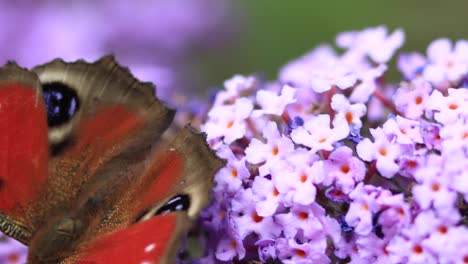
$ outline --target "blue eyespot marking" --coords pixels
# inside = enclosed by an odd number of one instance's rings
[[[80,104],[79,97],[75,90],[63,83],[57,82],[50,82],[42,85],[43,91],[43,96],[46,106],[48,126],[53,127],[59,126],[64,124],[71,120],[75,115],[78,112]]]

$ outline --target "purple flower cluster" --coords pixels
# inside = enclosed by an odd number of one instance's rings
[[[228,164],[215,175],[214,202],[203,212],[202,219],[208,234],[207,257],[202,261],[269,261],[278,260],[282,263],[329,263],[341,260],[351,263],[468,263],[468,88],[468,41],[457,41],[454,47],[448,39],[439,39],[430,44],[426,56],[417,53],[403,54],[398,57],[398,67],[404,77],[399,84],[386,83],[387,64],[404,41],[404,34],[400,29],[390,33],[384,26],[337,35],[336,44],[342,51],[338,52],[330,46],[321,46],[282,67],[277,81],[267,82],[255,77],[235,76],[224,83],[225,89],[217,93],[202,128],[208,135],[209,143]]]

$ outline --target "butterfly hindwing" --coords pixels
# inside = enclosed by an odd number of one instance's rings
[[[119,204],[120,211],[114,212],[113,217],[114,221],[121,219],[128,219],[132,220],[118,230],[98,237],[84,246],[78,258],[78,263],[106,263],[104,256],[113,257],[117,260],[126,260],[112,263],[145,263],[144,261],[152,261],[147,263],[173,263],[180,243],[191,222],[197,217],[201,209],[207,204],[212,183],[212,177],[224,164],[209,148],[203,135],[195,133],[191,127],[186,126],[164,150],[157,151],[149,158],[149,165],[141,178],[128,189],[124,190],[121,200],[128,201]],[[128,243],[133,245],[124,250]],[[134,236],[129,237],[131,233],[139,234]],[[129,197],[129,200],[122,197]],[[108,252],[113,252],[110,256]]]
[[[92,242],[76,261],[72,258],[69,263],[83,264],[90,263],[96,264],[113,263],[117,264],[140,263],[174,263],[175,251],[172,247],[179,244],[179,239],[186,231],[186,223],[190,219],[183,213],[172,213],[148,219],[150,220],[137,223],[129,227],[99,238]]]

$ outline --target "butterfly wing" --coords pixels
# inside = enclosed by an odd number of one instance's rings
[[[35,75],[28,71],[7,65],[0,70],[0,126],[7,131],[0,140],[2,164],[0,168],[5,185],[1,186],[0,215],[0,230],[30,246],[30,263],[54,261],[65,258],[72,262],[76,259],[98,261],[106,250],[118,252],[118,243],[131,234],[149,234],[136,240],[144,244],[151,233],[158,233],[149,239],[158,243],[158,253],[153,256],[158,262],[165,263],[174,257],[181,235],[189,226],[187,219],[193,219],[207,201],[212,176],[222,165],[206,144],[204,137],[197,135],[189,128],[184,129],[164,151],[158,151],[149,156],[153,145],[172,121],[175,113],[154,97],[154,90],[151,85],[139,82],[125,69],[119,66],[112,57],[106,57],[94,63],[83,62],[67,63],[57,60],[34,69],[41,83],[42,93]],[[73,223],[86,224],[79,232],[69,234],[78,237],[65,243],[52,239],[64,226],[68,232],[76,226],[61,225],[69,220]],[[175,210],[173,198],[180,194],[183,199],[182,208],[188,210],[160,216],[163,212]],[[12,136],[21,136],[22,144],[11,143]],[[25,163],[17,162],[11,157],[17,157]],[[19,124],[10,120],[23,120]],[[188,206],[185,199],[190,201]]]
[[[0,127],[1,131],[0,136],[0,230],[6,234],[26,244],[30,240],[32,231],[31,224],[27,218],[27,214],[30,209],[30,205],[35,201],[45,185],[47,174],[47,168],[48,148],[46,115],[39,81],[35,74],[19,67],[12,62],[0,68]]]
[[[51,153],[48,166],[48,184],[47,189],[33,215],[34,228],[41,227],[48,216],[60,214],[76,206],[75,202],[85,189],[96,180],[97,171],[105,171],[104,167],[109,167],[114,169],[123,168],[140,164],[148,154],[152,146],[172,122],[175,113],[154,96],[154,86],[149,83],[143,83],[134,78],[127,69],[117,64],[112,56],[107,56],[93,63],[81,61],[67,63],[58,59],[33,69],[38,76],[42,85],[47,111],[48,136]],[[125,153],[125,159],[114,158]],[[101,175],[101,181],[106,175]]]
[[[189,220],[184,213],[171,213],[164,215],[158,216],[115,232],[97,239],[90,244],[88,249],[83,251],[80,257],[74,260],[70,259],[69,262],[79,264],[96,264],[113,263],[117,264],[166,263],[175,263],[175,255],[181,238],[186,231],[186,224]]]
[[[176,254],[184,234],[190,226],[191,221],[197,217],[201,209],[207,204],[212,183],[212,177],[225,163],[214,154],[207,145],[203,135],[195,133],[192,128],[186,126],[175,138],[168,147],[151,155],[148,166],[143,175],[132,187],[123,190],[121,197],[122,201],[112,215],[112,221],[125,222],[121,227],[102,235],[104,227],[100,229],[101,225],[96,225],[97,229],[89,230],[89,233],[100,234],[94,239],[85,244],[76,256],[70,259],[70,263],[111,263],[136,263],[174,263]]]
[[[121,168],[138,164],[143,168],[142,160],[147,156],[153,143],[157,140],[170,124],[175,113],[154,96],[154,87],[148,83],[141,83],[132,76],[128,70],[118,65],[113,58],[108,56],[101,59],[94,63],[79,61],[72,63],[56,60],[35,68],[33,73],[19,67],[12,63],[0,68],[0,126],[3,130],[0,136],[0,179],[0,223],[0,230],[28,245],[32,234],[49,221],[51,216],[62,214],[76,206],[75,202],[83,191],[95,180],[96,172],[104,167]],[[115,156],[126,156],[126,159],[114,159]]]

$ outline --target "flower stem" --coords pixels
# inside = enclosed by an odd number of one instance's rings
[[[333,96],[336,92],[336,87],[334,84],[329,91],[327,93],[327,99],[328,113],[330,116],[330,122],[331,124],[334,118],[335,113],[331,106],[331,101]]]
[[[368,183],[376,172],[377,171],[376,166],[376,161],[374,161],[376,160],[372,161],[363,181],[366,183]]]
[[[381,91],[376,89],[373,94],[382,104],[391,110],[394,114],[398,115],[403,116],[397,109],[394,103],[383,94],[382,93]]]

